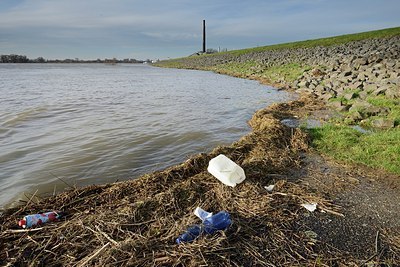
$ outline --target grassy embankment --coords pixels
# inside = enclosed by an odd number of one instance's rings
[[[353,129],[345,118],[350,112],[342,112],[342,119],[336,119],[322,127],[309,130],[314,147],[319,151],[336,159],[354,163],[359,163],[374,167],[381,168],[400,175],[400,104],[398,99],[390,99],[380,96],[368,96],[367,101],[376,107],[386,107],[389,111],[386,117],[394,120],[396,127],[386,130],[374,130],[369,133],[362,133]],[[276,65],[260,69],[256,60],[252,60],[252,55],[269,50],[275,50],[309,48],[320,46],[330,46],[344,44],[354,41],[375,38],[389,38],[400,34],[400,27],[394,28],[327,38],[260,47],[233,51],[211,55],[205,55],[162,62],[159,66],[181,68],[191,68],[207,70],[238,77],[255,79],[271,84],[293,82],[306,71],[316,67],[325,67],[308,65],[303,62],[293,62],[286,64]],[[202,57],[224,57],[228,60],[221,60],[222,63],[212,63],[205,66],[200,64]],[[248,60],[235,61],[229,59],[249,54]],[[332,99],[329,101],[353,101],[342,99]],[[365,125],[371,120],[367,120]]]

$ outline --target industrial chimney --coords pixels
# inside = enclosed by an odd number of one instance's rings
[[[203,53],[206,53],[206,31],[205,20],[203,20]]]

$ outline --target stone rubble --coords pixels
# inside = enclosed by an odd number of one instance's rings
[[[386,115],[389,113],[389,109],[376,107],[364,101],[369,95],[373,96],[384,95],[390,99],[400,99],[400,37],[397,36],[389,39],[376,39],[360,41],[334,47],[318,47],[316,51],[322,51],[317,58],[313,57],[311,51],[308,52],[310,58],[305,60],[306,64],[317,66],[313,69],[306,72],[289,86],[299,91],[303,91],[315,94],[322,99],[332,108],[338,111],[350,111],[349,119],[354,122],[359,122],[371,116]],[[380,118],[372,121],[372,126],[380,128],[391,128],[395,125],[393,120]],[[334,99],[339,101],[330,101]]]

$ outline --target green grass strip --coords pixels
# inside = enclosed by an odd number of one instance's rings
[[[309,131],[313,139],[312,144],[317,150],[338,160],[365,164],[365,165],[376,168],[380,168],[396,174],[400,174],[400,128],[394,128],[389,130],[379,131],[368,133],[362,133],[348,126],[340,126],[329,124],[322,126],[324,127],[311,129]]]
[[[301,41],[288,43],[272,45],[245,49],[229,51],[224,53],[230,53],[236,55],[238,55],[255,52],[260,52],[268,50],[290,49],[305,48],[309,48],[319,46],[330,46],[344,44],[349,42],[358,41],[366,39],[381,38],[389,38],[400,34],[400,26],[395,28],[391,28],[379,30],[338,36],[325,38]]]

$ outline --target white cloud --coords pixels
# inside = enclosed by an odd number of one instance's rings
[[[102,48],[107,55],[107,48],[118,50],[119,45],[121,53],[128,53],[127,47],[131,46],[131,50],[144,51],[151,47],[151,53],[155,53],[155,47],[160,46],[158,57],[167,56],[180,56],[178,47],[192,47],[193,52],[198,50],[202,18],[207,20],[208,43],[230,47],[246,47],[284,41],[297,40],[389,27],[400,26],[400,18],[397,13],[400,8],[400,2],[396,0],[373,1],[369,0],[338,1],[318,0],[284,0],[278,1],[262,0],[205,0],[201,1],[179,0],[162,1],[123,0],[21,0],[18,4],[0,11],[0,52],[9,51],[10,43],[14,42],[14,47],[19,48],[21,43],[29,43],[33,45],[31,51],[40,51],[40,46],[54,44],[54,49],[64,45],[69,45],[71,53],[92,54],[88,47],[103,44]],[[29,47],[24,45],[23,53],[29,54]],[[46,56],[44,49],[42,56]]]

